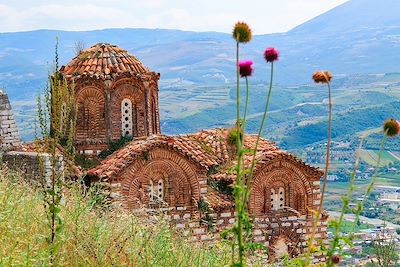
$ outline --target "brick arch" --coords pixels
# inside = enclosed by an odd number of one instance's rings
[[[312,207],[312,197],[309,197],[309,194],[307,194],[305,187],[299,180],[296,180],[290,183],[290,193],[293,197],[291,199],[290,207],[291,207],[299,212],[299,213],[304,214]]]
[[[138,159],[129,166],[118,178],[121,182],[122,187],[121,192],[124,197],[123,203],[126,208],[133,209],[147,206],[149,201],[146,191],[150,181],[154,178],[156,181],[160,177],[164,178],[165,196],[165,200],[171,207],[178,206],[184,206],[193,207],[200,198],[200,187],[197,174],[190,162],[178,153],[160,148],[156,148],[149,152],[145,159]]]
[[[305,214],[308,212],[307,207],[312,207],[312,186],[305,172],[299,166],[285,159],[276,159],[265,166],[255,174],[251,189],[251,193],[249,199],[249,209],[251,213],[256,214],[271,213],[270,197],[271,193],[271,189],[283,185],[285,192],[285,206],[295,209],[301,214]]]
[[[73,83],[74,84],[74,88],[77,93],[81,90],[87,87],[95,87],[104,91],[105,85],[102,79],[95,79],[89,76],[83,75],[78,77],[73,77],[69,78],[69,83],[70,87]]]
[[[277,250],[277,244],[283,241],[283,243],[286,247],[287,251],[287,255],[290,257],[294,257],[299,255],[301,251],[301,247],[300,249],[299,246],[301,238],[299,234],[297,233],[295,228],[288,228],[280,227],[273,230],[273,233],[269,237],[269,261],[271,262],[275,260],[281,256]]]
[[[140,80],[133,77],[122,77],[112,83],[111,88],[112,91],[114,91],[118,89],[120,87],[124,85],[129,85],[132,89],[133,87],[139,90],[143,93],[144,89],[143,83]]]
[[[76,140],[93,139],[106,139],[105,106],[105,96],[102,90],[96,87],[89,86],[79,90],[76,95],[75,100],[77,107],[76,135]]]
[[[112,135],[112,139],[119,139],[122,134],[121,117],[121,103],[123,99],[127,99],[131,100],[132,104],[133,130],[133,136],[136,137],[144,135],[145,115],[144,94],[139,83],[130,79],[119,79],[115,85],[114,83],[113,89],[111,93],[111,100],[110,107],[112,120],[111,121]]]

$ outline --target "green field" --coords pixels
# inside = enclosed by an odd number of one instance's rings
[[[339,211],[341,207],[341,201],[342,197],[346,195],[349,189],[349,182],[328,182],[325,201],[325,208],[329,210]],[[380,185],[395,186],[400,187],[400,177],[393,175],[383,175],[377,178],[375,185],[375,187]],[[355,182],[355,186],[353,194],[353,200],[364,195],[369,184],[371,180],[358,180]]]
[[[357,152],[361,159],[369,165],[374,166],[376,166],[379,154],[379,151],[375,150],[358,149]],[[396,157],[398,152],[383,151],[380,163],[380,166],[387,166],[387,165],[395,163],[396,161],[400,161]]]

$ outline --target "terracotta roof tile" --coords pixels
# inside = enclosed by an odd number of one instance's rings
[[[165,135],[154,135],[147,138],[141,138],[131,141],[128,145],[112,154],[100,163],[96,168],[89,170],[88,174],[103,178],[107,178],[116,175],[134,161],[138,156],[154,147],[159,147],[164,146],[179,152],[183,155],[191,159],[208,170],[214,166],[218,166],[218,171],[210,176],[213,180],[219,180],[234,181],[236,175],[228,172],[236,163],[234,152],[234,148],[227,143],[228,130],[224,129],[211,129],[192,134],[173,135],[169,136]],[[263,166],[263,164],[276,158],[286,158],[300,163],[309,167],[310,171],[320,172],[317,168],[311,167],[287,152],[279,149],[275,144],[265,139],[260,139],[256,158],[257,164],[255,170]],[[256,139],[256,135],[246,135],[244,144],[246,148],[251,148],[255,145]],[[252,153],[245,154],[244,163],[249,166],[252,159]]]
[[[207,192],[206,201],[213,210],[218,211],[225,209],[229,207],[234,207],[235,205],[233,199],[229,196],[221,193],[209,187]]]
[[[104,43],[99,43],[87,49],[82,51],[65,66],[60,67],[60,72],[64,74],[68,77],[70,76],[89,75],[96,75],[100,77],[105,77],[105,75],[114,74],[112,73],[120,74],[128,72],[132,74],[144,74],[153,72],[146,67],[134,56],[129,53],[125,50],[115,45]]]

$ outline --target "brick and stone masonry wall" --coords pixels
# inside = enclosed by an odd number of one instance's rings
[[[11,106],[7,94],[0,90],[0,150],[5,150],[11,147],[18,146],[20,143],[20,139],[17,127],[13,116]]]
[[[284,212],[280,214],[273,216],[265,214],[253,217],[253,227],[251,235],[253,241],[264,245],[268,248],[270,260],[283,255],[279,255],[279,251],[286,252],[294,257],[306,252],[307,246],[307,242],[312,230],[313,220],[310,216],[290,214],[289,212]],[[172,209],[165,209],[165,214],[163,218],[170,222],[171,226],[184,236],[193,242],[214,242],[221,239],[221,232],[233,226],[236,220],[234,210],[231,209],[210,214],[208,215],[214,219],[211,227],[204,220],[204,213],[190,211],[184,207],[177,207]],[[317,231],[315,236],[316,240],[321,240],[326,244],[327,221],[319,221]],[[323,262],[326,259],[322,253],[314,253],[313,263]],[[281,249],[282,243],[286,248]],[[269,256],[265,254],[265,260]],[[278,242],[279,239],[284,242]]]
[[[10,169],[22,172],[23,175],[27,181],[35,183],[39,182],[40,176],[40,163],[37,152],[9,151],[3,154],[3,161]],[[48,153],[42,153],[39,155],[43,158],[43,163],[44,171],[47,183],[51,180],[49,180],[52,174],[51,157]],[[57,169],[59,173],[62,173],[64,169],[64,164],[63,157],[59,154],[57,161]]]

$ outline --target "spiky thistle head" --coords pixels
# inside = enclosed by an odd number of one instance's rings
[[[265,49],[264,54],[264,59],[268,62],[272,62],[278,60],[279,56],[279,52],[276,48],[272,47],[269,47]]]
[[[253,71],[252,65],[253,63],[253,61],[249,60],[244,60],[239,62],[239,68],[240,76],[243,77],[251,76]]]
[[[340,263],[341,259],[341,257],[339,255],[335,254],[333,255],[332,255],[330,259],[333,264],[335,264],[335,265]]]
[[[332,77],[332,74],[328,71],[317,71],[316,73],[315,71],[312,77],[313,79],[316,83],[329,83]]]
[[[393,137],[399,134],[400,128],[399,122],[392,118],[390,118],[385,121],[383,125],[383,129],[386,135],[392,137]]]
[[[232,35],[235,40],[240,43],[246,43],[252,40],[252,32],[249,26],[244,22],[237,22],[234,27]]]

